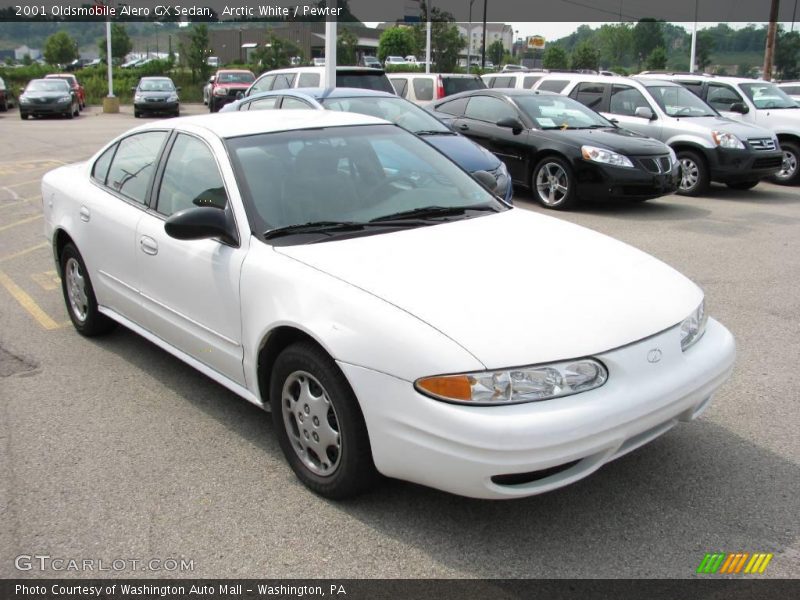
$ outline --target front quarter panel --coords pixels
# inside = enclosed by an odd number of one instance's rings
[[[428,375],[458,371],[483,370],[484,365],[457,343],[412,315],[350,284],[274,251],[272,247],[254,238],[242,269],[241,292],[245,372],[249,388],[258,395],[257,354],[273,329],[283,326],[289,326],[305,332],[318,342],[335,360],[375,370],[409,381]],[[266,389],[261,394],[266,400]]]

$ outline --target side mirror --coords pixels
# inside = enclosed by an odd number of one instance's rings
[[[488,190],[493,193],[494,193],[497,187],[497,182],[492,174],[484,170],[479,170],[472,173],[471,176]]]
[[[136,87],[131,87],[130,90],[133,93],[135,93],[136,89]]]
[[[634,114],[636,117],[643,118],[649,120],[655,120],[655,115],[650,107],[645,107],[641,106],[636,108]]]
[[[19,90],[20,94],[24,93],[25,91],[25,87],[20,87]]]
[[[742,102],[735,102],[730,105],[729,111],[741,114],[747,114],[749,111],[749,107]]]
[[[197,240],[218,237],[228,243],[238,245],[238,237],[232,217],[227,210],[214,207],[194,207],[179,211],[168,218],[164,225],[166,233],[171,237],[181,240]]]
[[[176,86],[175,89],[176,92],[180,92],[181,91],[181,87],[180,86]]]
[[[244,99],[244,94],[242,91],[238,91],[236,95],[236,99],[239,100],[241,100],[243,97]]]
[[[524,126],[518,118],[514,117],[506,117],[496,122],[496,126],[501,127],[510,128],[514,134],[521,132],[524,128]]]

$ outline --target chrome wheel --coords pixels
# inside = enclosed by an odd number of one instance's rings
[[[327,392],[317,379],[306,371],[294,371],[286,378],[282,390],[281,401],[284,424],[293,450],[308,470],[319,476],[331,476],[336,470],[341,460],[341,437],[339,423],[335,410]]]
[[[796,174],[798,165],[798,158],[795,153],[787,150],[784,150],[781,170],[774,176],[780,180],[787,180],[792,178]]]
[[[557,206],[563,202],[567,197],[569,193],[569,181],[567,173],[561,165],[555,162],[547,162],[538,169],[535,184],[537,193],[542,203],[548,206]]]
[[[75,258],[69,258],[66,263],[65,270],[65,282],[71,310],[75,318],[81,323],[85,321],[87,317],[89,306],[89,302],[86,287],[86,281],[80,265]]]
[[[681,176],[680,189],[685,191],[690,190],[696,186],[699,180],[700,172],[698,165],[690,158],[684,157],[680,159],[681,169]]]

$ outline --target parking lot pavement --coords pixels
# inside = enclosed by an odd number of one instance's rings
[[[700,421],[684,425],[568,488],[524,500],[495,502],[466,499],[398,481],[388,481],[375,493],[341,504],[316,497],[295,480],[274,439],[270,417],[126,329],[90,341],[77,335],[68,323],[49,246],[43,238],[38,181],[54,165],[85,159],[113,136],[142,122],[129,113],[103,115],[94,107],[77,119],[21,121],[14,111],[0,114],[5,153],[0,163],[0,448],[0,577],[81,576],[75,572],[16,571],[12,558],[24,553],[79,559],[182,558],[193,561],[193,571],[92,572],[83,575],[279,577],[691,577],[706,552],[775,552],[764,577],[796,577],[800,569],[797,516],[800,512],[800,368],[800,189],[763,184],[746,193],[715,186],[707,198],[669,197],[644,203],[589,206],[564,215],[542,210],[522,191],[516,199],[518,206],[596,229],[652,253],[692,278],[705,290],[710,313],[731,329],[738,342],[738,361],[733,377]],[[546,272],[559,268],[559,256],[529,256],[546,289]],[[586,269],[604,269],[587,255]],[[205,111],[195,105],[183,113]]]

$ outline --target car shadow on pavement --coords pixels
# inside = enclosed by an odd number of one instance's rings
[[[547,209],[537,202],[532,195],[524,191],[515,194],[514,200],[517,207],[527,209],[532,209],[539,213],[551,216],[567,218],[571,215],[578,216],[582,214],[589,214],[605,216],[619,216],[629,220],[651,221],[655,219],[670,221],[692,220],[706,217],[710,215],[711,211],[689,204],[671,201],[667,198],[636,202],[632,201],[612,200],[602,202],[596,201],[583,201],[571,211],[558,211]]]
[[[800,467],[714,423],[707,417],[690,424],[682,424],[650,444],[607,465],[589,477],[570,486],[543,495],[508,501],[490,501],[465,498],[401,481],[384,479],[378,489],[358,498],[335,503],[315,496],[296,481],[283,458],[273,431],[270,416],[132,332],[120,327],[114,334],[94,342],[139,368],[147,375],[264,453],[264,463],[283,471],[268,475],[306,507],[327,505],[326,511],[336,511],[400,545],[429,556],[434,570],[482,578],[525,577],[692,577],[706,552],[775,552],[771,569],[789,577],[798,557],[788,554],[783,564],[781,553],[796,542],[800,497],[796,492]],[[337,545],[337,552],[359,554],[364,549],[348,548],[348,535]],[[386,566],[387,572],[402,577],[402,562]],[[271,514],[265,503],[265,519]]]
[[[790,204],[800,203],[800,194],[795,186],[760,185],[755,188],[750,190],[736,190],[723,186],[713,186],[708,197],[714,199],[744,203],[763,204],[769,205]]]

